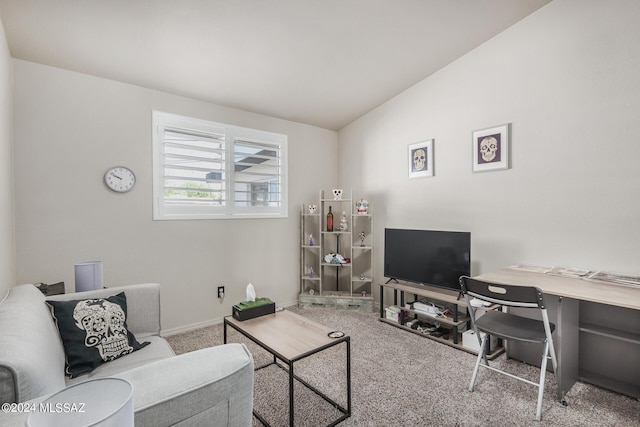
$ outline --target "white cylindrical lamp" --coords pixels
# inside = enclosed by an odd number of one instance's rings
[[[79,292],[102,289],[103,287],[103,261],[92,261],[90,262],[85,262],[79,263],[74,265],[75,273],[75,288],[76,292]]]

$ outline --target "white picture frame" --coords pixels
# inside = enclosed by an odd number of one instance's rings
[[[509,169],[510,123],[474,131],[472,133],[472,147],[473,153],[472,168],[473,172],[480,172]]]
[[[434,153],[433,151],[434,139],[413,143],[408,146],[408,174],[409,178],[432,177],[434,176]]]

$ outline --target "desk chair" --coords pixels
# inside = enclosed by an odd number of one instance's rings
[[[505,285],[486,282],[463,276],[459,280],[461,288],[468,306],[473,328],[480,344],[480,349],[468,391],[473,391],[476,378],[480,366],[532,385],[538,387],[538,397],[536,415],[536,420],[541,421],[541,413],[544,382],[548,357],[551,357],[554,373],[557,374],[557,361],[551,334],[556,326],[549,322],[544,300],[544,294],[536,287]],[[537,383],[501,370],[489,365],[486,355],[489,345],[489,335],[508,340],[514,340],[535,343],[544,343],[541,365],[540,382]],[[532,319],[496,310],[489,310],[480,316],[476,316],[476,308],[471,303],[471,298],[508,307],[519,307],[540,310],[542,317],[542,321]],[[485,334],[481,339],[480,331]],[[483,359],[485,364],[480,364]]]

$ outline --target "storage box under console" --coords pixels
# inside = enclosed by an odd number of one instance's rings
[[[474,330],[470,329],[462,334],[462,342],[464,347],[477,352],[481,348]],[[489,348],[489,352],[493,352],[496,348],[498,343],[495,336],[491,335],[489,341],[490,341]],[[480,332],[481,340],[485,334],[484,332]]]

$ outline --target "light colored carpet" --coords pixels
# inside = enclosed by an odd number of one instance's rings
[[[377,314],[323,309],[300,309],[291,306],[290,310],[333,329],[344,331],[351,339],[352,413],[340,426],[610,426],[640,427],[640,401],[584,383],[576,383],[566,397],[570,405],[565,407],[555,399],[556,391],[553,374],[547,374],[543,404],[542,422],[534,421],[537,388],[486,370],[480,370],[474,393],[467,391],[476,356],[378,321]],[[296,373],[346,407],[345,346],[342,344],[296,363],[294,367]],[[254,406],[274,426],[288,425],[288,374],[281,369],[272,366],[256,372]],[[322,399],[297,383],[295,389],[295,426],[324,426],[340,414]],[[167,338],[177,354],[221,344],[223,340],[223,325],[214,325]],[[539,369],[507,358],[503,355],[491,363],[505,367],[514,373],[538,381]],[[257,367],[273,360],[267,353],[230,328],[229,342],[245,342],[253,354]],[[260,422],[254,418],[254,425],[259,426]]]

